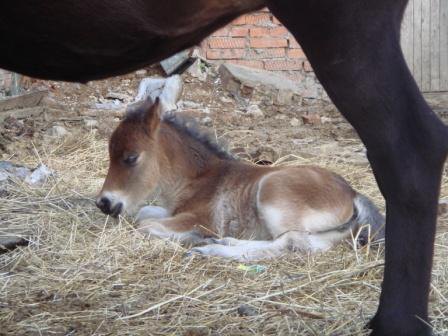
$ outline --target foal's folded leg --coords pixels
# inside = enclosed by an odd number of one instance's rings
[[[231,245],[211,244],[194,248],[189,251],[189,254],[199,254],[207,256],[213,256],[227,258],[242,261],[246,261],[273,258],[282,254],[284,249],[276,245],[275,241],[249,241],[249,242],[242,244],[230,246]]]
[[[139,211],[136,217],[137,222],[140,222],[146,219],[150,219],[150,218],[154,219],[158,219],[165,218],[169,217],[169,213],[165,208],[158,206],[143,206]]]
[[[195,253],[210,256],[224,257],[241,261],[246,261],[275,258],[290,250],[313,251],[310,239],[315,235],[309,235],[305,233],[293,232],[287,232],[275,240],[269,241],[245,240],[239,240],[234,238],[228,237],[221,239],[213,239],[213,241],[217,243],[194,248],[190,250],[190,255]]]
[[[138,231],[144,235],[155,236],[161,238],[166,238],[177,241],[183,244],[190,245],[195,245],[206,242],[199,229],[198,220],[197,216],[195,214],[187,213],[183,213],[172,217],[158,219],[150,218],[141,220],[138,224]]]
[[[216,244],[228,246],[236,246],[246,244],[254,241],[252,240],[243,240],[231,237],[226,237],[222,238],[210,238],[207,240],[211,243],[209,244]]]

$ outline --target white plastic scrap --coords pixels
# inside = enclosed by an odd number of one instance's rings
[[[8,161],[0,161],[0,182],[3,181],[7,180],[9,178],[14,178],[23,179],[31,173],[31,169],[30,169],[26,167],[15,164]]]
[[[28,184],[33,186],[40,185],[46,182],[49,177],[55,175],[54,171],[49,168],[46,165],[42,164],[35,169],[27,176],[26,176],[24,181]]]

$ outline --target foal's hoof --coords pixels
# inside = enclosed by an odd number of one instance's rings
[[[205,241],[206,245],[213,244],[221,244],[219,243],[220,239],[218,238],[214,238],[210,237],[205,239],[204,238],[204,243]]]
[[[197,247],[193,248],[184,253],[183,257],[192,257],[196,255],[199,256],[203,256],[205,255],[203,251],[202,251],[200,247]]]

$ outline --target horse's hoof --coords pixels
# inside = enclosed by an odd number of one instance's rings
[[[203,251],[199,248],[193,248],[183,254],[184,257],[187,257],[200,256],[198,255],[202,256],[204,255]]]
[[[406,327],[402,326],[401,328],[394,325],[392,329],[391,326],[386,326],[380,324],[378,316],[374,316],[364,327],[364,329],[372,330],[369,336],[434,336],[430,327],[421,325],[413,327],[406,326]]]
[[[207,244],[220,244],[220,240],[219,238],[215,238],[209,237],[211,238],[206,238],[205,240]]]

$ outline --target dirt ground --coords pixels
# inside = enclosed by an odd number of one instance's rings
[[[250,114],[252,102],[248,99],[233,96],[222,88],[218,74],[216,70],[209,72],[206,82],[184,74],[184,89],[180,104],[180,112],[197,119],[203,126],[216,136],[216,140],[241,157],[254,161],[261,160],[275,161],[282,157],[291,154],[309,157],[322,154],[333,153],[337,148],[338,156],[359,164],[367,164],[364,150],[360,144],[356,133],[328,101],[308,99],[297,105],[291,106],[258,106],[262,112],[262,116]],[[141,76],[132,74],[104,81],[92,82],[86,85],[54,82],[37,82],[32,87],[44,87],[50,90],[49,103],[62,113],[50,117],[48,122],[37,120],[25,120],[25,137],[33,133],[33,138],[41,140],[45,137],[45,131],[54,125],[61,125],[70,130],[86,128],[86,120],[97,120],[99,137],[107,138],[118,123],[120,114],[128,103],[133,101]],[[17,126],[7,124],[13,131],[3,131],[7,139],[0,139],[4,146],[31,146],[28,144],[17,143],[17,137],[10,142],[8,138]],[[159,67],[148,68],[145,76],[164,76],[162,71]],[[2,158],[8,158],[12,151],[18,161],[27,151],[6,150]],[[318,116],[307,124],[303,124],[302,115]],[[115,102],[119,103],[115,108],[109,109]],[[19,125],[20,132],[24,132]]]
[[[183,248],[174,243],[144,241],[134,231],[132,218],[122,218],[117,221],[107,218],[96,209],[93,202],[107,171],[107,140],[127,105],[133,101],[142,76],[161,75],[161,69],[154,67],[141,72],[85,85],[53,82],[34,82],[30,86],[49,88],[50,94],[46,102],[55,112],[44,119],[26,120],[7,119],[0,127],[0,151],[2,159],[33,166],[43,162],[58,174],[41,188],[31,188],[15,180],[5,188],[0,207],[0,220],[25,227],[31,234],[31,245],[0,256],[0,335],[321,335],[367,335],[363,327],[375,310],[382,276],[383,247],[368,247],[358,250],[348,242],[324,255],[308,256],[293,254],[279,260],[261,263],[264,271],[252,271],[249,266],[217,259],[185,258]],[[218,142],[243,159],[281,164],[317,164],[333,170],[345,177],[357,189],[368,195],[384,210],[384,204],[369,167],[364,148],[353,130],[328,101],[306,99],[294,106],[265,105],[223,91],[217,71],[211,70],[205,82],[186,74],[179,112],[195,118]],[[448,212],[442,211],[439,223],[431,297],[431,317],[437,334],[448,335]],[[441,198],[448,199],[448,168],[445,169]],[[55,136],[50,132],[55,125],[62,126],[69,132],[63,136]],[[144,311],[141,316],[125,318]]]

